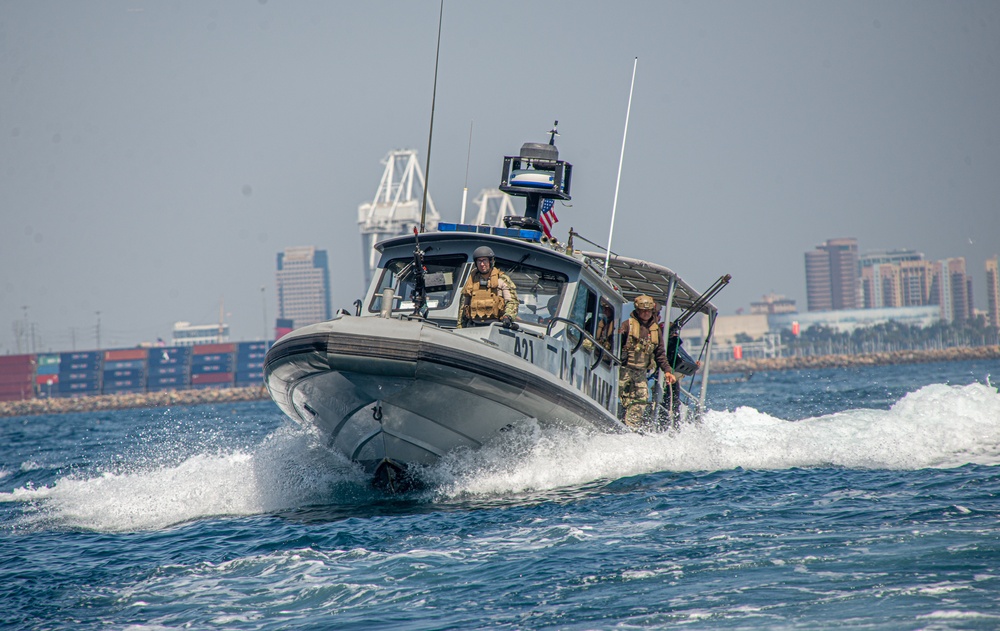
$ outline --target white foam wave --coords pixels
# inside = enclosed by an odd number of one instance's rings
[[[662,471],[708,471],[736,469],[776,469],[829,466],[852,468],[905,470],[955,467],[968,464],[1000,465],[1000,393],[984,384],[962,386],[930,385],[904,397],[888,410],[858,409],[793,422],[776,418],[745,406],[732,411],[709,411],[700,423],[687,425],[673,433],[653,435],[596,435],[568,432],[540,432],[530,425],[477,453],[450,454],[429,476],[447,495],[512,493],[576,486],[603,479],[611,479]]]
[[[1000,394],[988,386],[975,384],[962,387],[932,385],[905,396],[889,410],[858,409],[797,421],[782,420],[750,408],[708,412],[700,423],[687,425],[673,433],[654,435],[598,435],[566,431],[542,431],[530,421],[476,452],[453,452],[422,476],[438,496],[497,495],[584,486],[599,481],[663,471],[702,471],[832,466],[877,469],[911,469],[960,466],[968,463],[1000,465]],[[46,487],[27,486],[0,495],[0,501],[24,503],[25,520],[34,525],[105,531],[129,531],[161,528],[203,517],[260,514],[369,497],[368,480],[359,470],[320,445],[310,433],[287,424],[253,449],[200,453],[169,465],[137,465],[134,470],[107,472],[90,478],[67,476]]]
[[[161,528],[202,517],[261,514],[328,501],[339,485],[356,485],[365,481],[360,472],[344,460],[319,446],[312,435],[296,427],[287,426],[278,430],[252,451],[235,451],[197,454],[175,465],[124,472],[106,473],[88,478],[70,476],[61,478],[50,486],[36,488],[30,485],[0,495],[0,501],[27,503],[25,519],[29,524],[103,531],[131,531]]]

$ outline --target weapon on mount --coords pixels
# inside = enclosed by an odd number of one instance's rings
[[[670,324],[666,350],[667,358],[674,371],[686,375],[692,375],[698,370],[698,364],[682,347],[682,342],[679,334],[684,325],[730,282],[732,275],[726,274],[718,279]]]
[[[424,253],[419,244],[419,234],[417,228],[414,228],[415,244],[413,266],[414,281],[413,286],[414,287],[410,294],[410,298],[414,306],[413,315],[425,318],[427,314],[426,293],[426,276],[427,272],[424,260]]]

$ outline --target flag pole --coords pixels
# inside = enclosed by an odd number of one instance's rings
[[[604,271],[604,275],[607,276],[609,263],[618,197],[627,133],[635,78],[638,58],[635,57],[629,95],[622,146],[614,196],[612,213]]]

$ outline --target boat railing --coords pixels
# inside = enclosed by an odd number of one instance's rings
[[[546,335],[551,337],[551,332],[553,327],[556,323],[561,322],[581,333],[571,353],[576,353],[583,343],[585,339],[591,342],[595,351],[595,362],[589,367],[592,371],[606,356],[613,365],[620,365],[621,361],[615,354],[609,351],[595,338],[578,323],[567,318],[557,316],[550,319],[546,327]]]

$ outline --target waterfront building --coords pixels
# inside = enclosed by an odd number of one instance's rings
[[[901,272],[901,263],[923,260],[923,254],[910,249],[899,249],[884,251],[873,251],[860,256],[859,260],[861,283],[861,307],[868,308],[899,307],[904,305]]]
[[[841,333],[852,333],[855,329],[875,326],[892,321],[905,325],[914,325],[920,327],[926,327],[934,324],[941,319],[939,306],[934,305],[927,306],[869,309],[856,309],[814,313],[778,314],[768,317],[768,326],[772,331],[793,330],[796,322],[802,332],[814,326],[823,325]]]
[[[327,320],[332,318],[330,277],[327,252],[312,246],[288,247],[277,255],[276,283],[278,302],[278,319],[292,319],[295,328]]]
[[[839,238],[828,240],[805,254],[805,263],[808,311],[823,311],[849,309],[855,309],[859,307],[858,247],[856,238]]]
[[[987,260],[985,264],[987,287],[987,324],[1000,329],[1000,257],[996,256]]]
[[[937,303],[941,310],[941,319],[946,322],[963,322],[969,320],[974,312],[971,290],[970,280],[966,272],[966,262],[963,256],[941,260],[936,264],[935,273],[932,283],[932,301]]]
[[[785,296],[772,293],[762,297],[762,300],[758,302],[751,302],[750,309],[751,315],[769,315],[781,313],[796,313],[797,309],[795,300],[787,298]]]
[[[205,344],[225,343],[229,341],[229,325],[221,322],[212,324],[194,325],[189,322],[181,321],[174,324],[172,331],[172,337],[171,346],[184,347]]]

